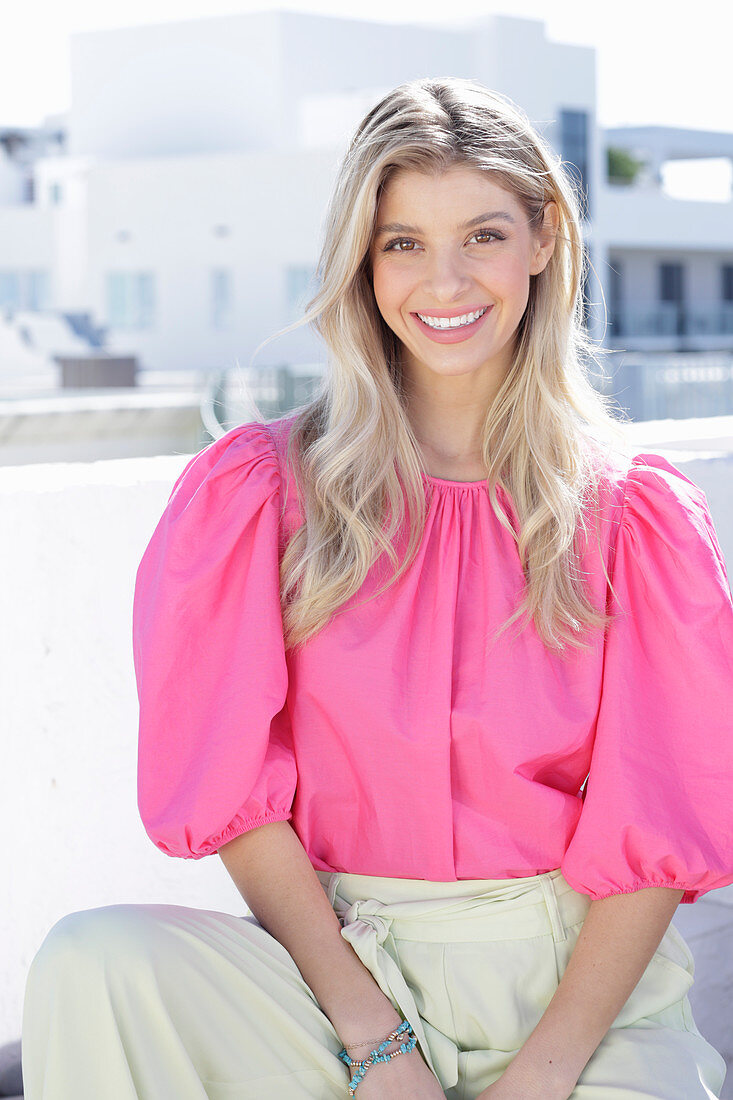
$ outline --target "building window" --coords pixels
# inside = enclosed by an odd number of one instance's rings
[[[295,265],[286,267],[286,304],[288,313],[291,318],[295,319],[301,316],[305,310],[306,303],[316,292],[315,267],[311,265]]]
[[[0,308],[9,308],[15,310],[41,311],[49,308],[50,288],[49,272],[42,270],[0,270]]]
[[[733,302],[733,264],[727,263],[722,265],[721,269],[722,283],[722,300],[725,302]]]
[[[681,303],[683,299],[683,269],[681,263],[660,263],[659,268],[660,301],[667,302]]]
[[[0,271],[0,307],[15,309],[21,309],[21,296],[20,273],[16,271]]]
[[[49,281],[48,272],[41,270],[33,270],[26,273],[26,308],[36,311],[48,310],[50,304]]]
[[[624,335],[623,328],[622,306],[623,300],[623,266],[619,260],[611,260],[609,267],[609,281],[608,285],[609,293],[609,322],[613,329],[612,336],[619,336]]]
[[[587,111],[564,109],[560,110],[560,133],[561,155],[566,171],[580,188],[582,212],[585,218],[590,218],[589,161],[588,135],[589,131],[589,116]]]
[[[61,203],[63,193],[62,186],[59,182],[51,182],[48,193],[49,201],[52,205],[57,205]]]
[[[233,319],[233,282],[231,269],[226,268],[219,268],[210,270],[210,316],[211,326],[216,329],[226,329],[231,327]]]
[[[115,271],[107,273],[107,321],[110,327],[124,329],[148,329],[153,327],[155,310],[154,275],[150,272],[138,272]]]
[[[662,332],[666,335],[685,335],[687,328],[687,319],[684,304],[684,272],[682,263],[659,263],[659,297],[663,310],[661,318]]]

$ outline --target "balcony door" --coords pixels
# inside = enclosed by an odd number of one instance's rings
[[[671,316],[671,332],[676,335],[684,335],[686,331],[686,321],[684,271],[682,263],[671,262],[659,264],[659,298],[662,305],[662,315],[664,331],[668,331],[664,322]]]

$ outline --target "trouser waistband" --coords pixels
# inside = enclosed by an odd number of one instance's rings
[[[584,921],[590,904],[590,896],[576,892],[567,882],[558,868],[538,875],[519,878],[441,882],[315,871],[332,905],[341,921],[370,918],[386,922],[394,938],[430,942],[472,942],[527,938],[550,933],[556,942],[566,940],[566,928]]]

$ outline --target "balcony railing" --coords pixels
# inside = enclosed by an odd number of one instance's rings
[[[733,302],[715,303],[705,303],[690,305],[668,302],[660,303],[625,305],[611,310],[609,316],[609,335],[612,341],[628,337],[719,336],[733,335]]]
[[[618,403],[634,420],[681,419],[727,415],[733,414],[733,353],[648,353],[631,351],[612,353],[608,367],[608,378],[602,383],[596,382],[599,389],[615,398]]]

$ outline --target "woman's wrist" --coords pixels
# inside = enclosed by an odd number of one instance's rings
[[[368,1012],[361,1010],[352,1016],[347,1015],[338,1021],[332,1021],[345,1049],[351,1058],[364,1058],[401,1024],[403,1018],[385,996],[383,1005],[374,1007]],[[396,1048],[395,1044],[391,1043],[388,1049]]]

